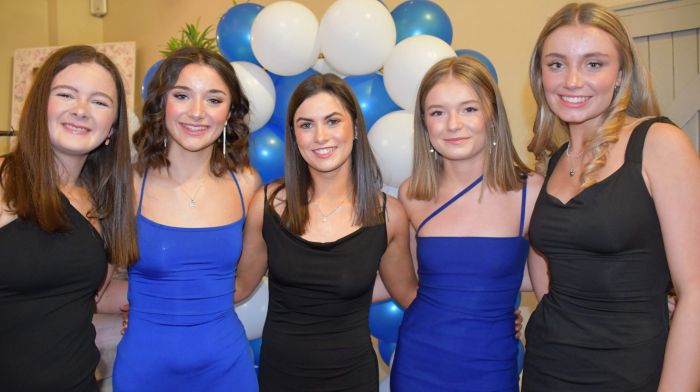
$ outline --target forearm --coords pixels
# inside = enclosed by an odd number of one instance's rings
[[[658,391],[663,392],[693,392],[700,391],[700,335],[698,331],[700,327],[700,292],[679,296],[674,314],[666,349],[660,385]]]

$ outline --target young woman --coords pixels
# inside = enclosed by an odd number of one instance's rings
[[[439,62],[428,71],[420,86],[415,113],[414,156],[412,176],[400,186],[400,197],[415,233],[420,287],[416,299],[404,315],[391,376],[391,391],[439,390],[444,391],[518,391],[518,377],[516,361],[518,341],[513,337],[513,307],[520,289],[529,250],[527,230],[533,205],[542,183],[542,176],[530,173],[515,152],[505,109],[496,84],[485,67],[475,60],[467,58],[449,58]]]
[[[0,378],[3,389],[15,391],[96,391],[95,370],[100,356],[95,343],[95,330],[91,322],[95,306],[95,296],[108,271],[108,263],[126,267],[137,258],[133,221],[130,217],[133,205],[125,97],[124,87],[117,68],[107,57],[88,46],[70,46],[54,52],[39,69],[22,111],[17,149],[5,157],[0,166],[0,309],[3,321],[0,325]]]
[[[531,84],[538,106],[534,137],[529,147],[547,171],[547,179],[533,212],[531,231],[532,244],[546,255],[549,265],[537,261],[529,265],[533,283],[541,301],[528,323],[523,391],[700,391],[700,313],[700,242],[700,221],[691,215],[700,208],[700,159],[684,133],[659,114],[649,80],[636,55],[630,38],[618,17],[601,6],[590,4],[568,4],[551,17],[540,34],[531,59]],[[672,277],[678,299],[670,332],[666,297]],[[558,128],[564,129],[570,141],[557,148],[555,142]]]
[[[260,389],[266,391],[376,391],[378,387],[378,372],[375,354],[371,345],[368,318],[373,286],[378,269],[392,296],[405,307],[413,300],[417,283],[408,248],[408,228],[405,214],[399,202],[381,192],[381,175],[368,144],[364,121],[358,103],[347,84],[335,75],[313,75],[300,84],[291,97],[286,122],[286,162],[284,179],[258,192],[252,201],[244,234],[244,248],[236,279],[236,300],[248,297],[269,267],[269,306],[264,330],[259,373]]]
[[[242,244],[242,233],[248,201],[261,182],[248,163],[247,151],[248,129],[244,122],[248,106],[232,67],[218,54],[200,48],[187,48],[176,51],[165,60],[153,77],[145,104],[143,124],[133,138],[138,151],[137,172],[134,181],[138,203],[136,220],[141,258],[129,270],[129,327],[118,348],[114,374],[115,391],[232,391],[257,391],[257,383],[246,336],[233,308],[234,273]]]

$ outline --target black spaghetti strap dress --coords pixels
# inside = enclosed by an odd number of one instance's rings
[[[387,246],[386,224],[364,227],[333,242],[321,243],[308,241],[286,230],[281,224],[277,213],[266,207],[263,222],[263,235],[267,245],[269,274],[269,300],[267,316],[263,332],[259,375],[260,391],[275,391],[321,392],[344,391],[370,392],[378,390],[378,370],[376,356],[371,344],[368,320],[373,287],[380,260]]]
[[[666,296],[670,285],[670,276],[657,212],[642,176],[642,152],[647,131],[654,122],[670,122],[663,118],[644,120],[634,129],[627,146],[624,164],[614,173],[564,203],[547,193],[547,181],[538,199],[531,219],[530,242],[549,259],[550,288],[532,315],[525,333],[527,342],[522,391],[655,392],[658,387],[669,326],[669,319]],[[565,150],[565,145],[552,157],[548,170],[550,174]]]

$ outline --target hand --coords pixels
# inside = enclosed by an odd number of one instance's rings
[[[523,317],[522,317],[520,309],[516,309],[514,312],[515,316],[516,314],[515,325],[515,338],[520,340],[523,321]]]
[[[669,294],[668,293],[667,298],[668,308],[669,314],[669,318],[672,319],[675,309],[677,301],[677,296],[673,292]]]
[[[129,305],[128,303],[120,306],[119,309],[122,313],[123,321],[122,320],[122,325],[121,334],[124,335],[128,326],[128,319]]]

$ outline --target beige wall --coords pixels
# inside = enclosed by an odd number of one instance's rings
[[[11,76],[11,55],[15,48],[80,43],[135,41],[137,45],[136,79],[138,91],[140,82],[149,66],[159,59],[159,53],[168,38],[176,34],[185,23],[194,23],[199,17],[201,26],[216,25],[222,14],[233,5],[231,0],[108,0],[108,15],[101,19],[89,16],[87,0],[22,0],[0,2],[0,34],[3,38],[0,44],[0,130],[9,127],[9,115]],[[508,109],[517,148],[521,155],[529,160],[525,147],[530,136],[534,105],[529,89],[527,70],[530,52],[539,31],[547,17],[570,0],[507,0],[485,1],[463,0],[433,0],[449,14],[453,25],[454,35],[452,46],[456,49],[468,48],[482,52],[493,62],[499,75],[499,83]],[[311,9],[320,18],[332,2],[328,0],[296,0]],[[630,0],[598,0],[604,5],[615,6],[630,2]],[[402,0],[384,0],[390,10],[400,4]],[[262,5],[273,3],[268,0],[253,0]],[[140,107],[140,96],[135,105]]]

